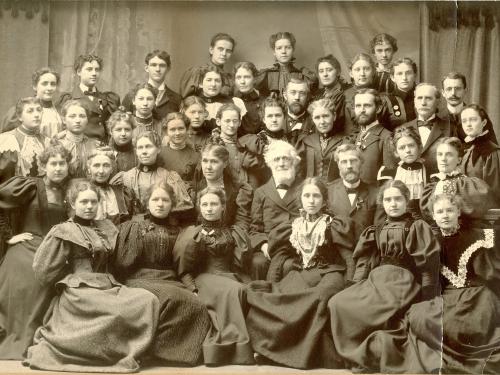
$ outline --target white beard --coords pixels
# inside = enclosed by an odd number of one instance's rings
[[[293,167],[287,170],[282,170],[276,171],[278,170],[273,170],[273,177],[275,181],[276,184],[287,183],[288,183],[292,182],[295,178],[295,171]]]

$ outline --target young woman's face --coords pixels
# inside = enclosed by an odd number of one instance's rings
[[[230,58],[233,52],[233,45],[230,41],[226,40],[219,40],[215,42],[214,46],[209,47],[209,52],[211,56],[211,59],[214,64],[220,66],[224,65]]]
[[[211,71],[206,73],[200,86],[203,92],[203,95],[207,97],[213,97],[217,96],[220,92],[222,87],[222,82],[221,75],[216,72]]]
[[[222,178],[224,169],[226,165],[226,163],[216,156],[213,151],[209,151],[202,154],[201,164],[202,168],[203,174],[207,181],[216,181]]]
[[[441,229],[448,230],[454,229],[458,227],[458,222],[460,214],[459,208],[447,199],[440,199],[434,204],[433,211],[433,218]]]
[[[219,197],[216,194],[211,193],[203,195],[200,199],[200,210],[201,214],[205,220],[210,221],[216,221],[221,219],[223,210],[223,207]]]
[[[255,79],[252,72],[245,68],[241,67],[236,71],[235,76],[235,83],[238,90],[242,93],[246,93],[250,92],[254,89]]]
[[[274,55],[277,61],[281,64],[286,64],[290,62],[292,60],[293,56],[294,49],[290,40],[288,39],[280,39],[275,42],[274,51]]]
[[[406,213],[407,207],[407,203],[406,199],[399,189],[394,187],[392,187],[385,190],[383,194],[383,206],[385,211],[388,216],[393,217],[399,217]]]
[[[316,127],[317,131],[321,134],[327,134],[331,131],[333,127],[333,123],[335,118],[333,114],[329,109],[322,107],[316,107],[313,112],[312,119]]]
[[[168,193],[164,190],[160,188],[153,189],[153,191],[148,201],[148,209],[152,216],[157,218],[162,219],[166,218],[169,214],[172,208],[172,202],[170,197]]]
[[[108,156],[104,155],[97,155],[92,158],[89,162],[89,169],[90,179],[94,182],[99,183],[97,184],[102,184],[106,183],[109,179],[111,175],[112,171],[112,161]]]
[[[350,70],[350,75],[353,80],[356,87],[366,87],[372,84],[374,73],[373,69],[369,62],[365,60],[358,60],[352,67],[351,72]]]
[[[183,120],[179,119],[175,119],[168,122],[167,126],[167,130],[166,132],[172,144],[177,146],[181,146],[185,145],[187,137],[187,130],[186,125]]]
[[[471,108],[467,108],[461,112],[461,117],[462,127],[466,135],[474,138],[480,135],[484,130],[487,120],[481,118],[479,114],[475,109]]]
[[[60,155],[50,156],[45,166],[45,170],[47,179],[52,182],[58,184],[62,182],[68,175],[68,164],[67,160]]]
[[[339,77],[339,73],[335,67],[329,62],[321,62],[318,66],[318,74],[320,82],[323,86],[328,87],[334,85],[337,81]]]
[[[152,165],[156,162],[157,156],[160,150],[151,140],[146,137],[142,137],[137,140],[136,147],[136,154],[140,163],[144,165]]]
[[[37,104],[25,104],[23,108],[22,112],[19,118],[20,121],[24,127],[30,130],[35,130],[39,129],[41,123],[42,113],[43,110],[41,105]]]
[[[406,92],[414,88],[416,75],[414,71],[412,66],[405,63],[401,63],[393,67],[393,72],[392,79],[398,88],[403,91]]]
[[[303,187],[301,195],[301,200],[302,206],[306,213],[312,215],[316,214],[320,211],[323,206],[324,200],[320,190],[317,186],[312,184],[308,184]]]
[[[132,140],[132,136],[133,132],[132,125],[128,122],[124,121],[120,121],[115,125],[111,131],[111,135],[115,144],[119,146],[129,144]]]
[[[89,220],[94,219],[97,213],[98,205],[98,196],[95,191],[89,189],[84,191],[79,192],[77,198],[76,196],[75,202],[71,204],[76,216],[85,219]]]
[[[149,117],[152,113],[152,111],[155,105],[155,98],[153,94],[150,90],[146,89],[140,89],[136,94],[133,100],[133,104],[136,109],[136,114],[142,117]]]
[[[191,105],[186,109],[184,114],[189,118],[190,122],[190,126],[193,128],[197,128],[201,127],[207,116],[207,112],[206,109],[201,105],[196,103]]]
[[[403,136],[397,141],[396,148],[396,155],[405,163],[410,164],[416,161],[420,156],[420,149],[417,144],[415,140],[411,137],[407,136]]]
[[[439,172],[446,173],[450,173],[456,170],[461,160],[458,151],[453,146],[446,144],[441,144],[437,147],[436,154],[437,165]]]
[[[68,131],[74,134],[81,134],[84,132],[88,122],[87,114],[84,108],[78,105],[73,105],[68,108],[65,116],[64,117],[64,122]]]
[[[98,81],[101,72],[101,68],[97,60],[92,60],[94,61],[84,63],[81,68],[77,73],[80,78],[80,82],[84,85],[90,88],[95,87]]]
[[[277,107],[273,106],[274,107],[266,107],[264,113],[264,123],[267,129],[272,132],[276,132],[280,131],[284,128],[285,124],[285,120],[283,110],[281,107]]]
[[[221,129],[221,134],[229,138],[233,138],[237,135],[237,131],[241,123],[240,116],[237,111],[233,110],[226,110],[221,114],[221,118],[216,119],[217,124]]]
[[[36,97],[44,101],[52,101],[54,93],[57,91],[58,86],[57,79],[55,75],[51,73],[45,73],[39,77],[37,84],[33,88],[36,93]]]

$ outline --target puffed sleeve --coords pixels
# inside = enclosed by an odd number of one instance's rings
[[[64,92],[60,94],[60,95],[54,102],[54,104],[58,110],[58,112],[59,112],[63,105],[68,101],[72,99],[72,93],[70,92]]]
[[[190,291],[195,292],[198,290],[197,289],[194,278],[198,272],[203,256],[201,246],[202,237],[201,234],[201,226],[190,226],[180,231],[173,248],[173,253],[174,265],[182,282]]]
[[[303,75],[305,80],[308,82],[310,89],[311,92],[315,91],[318,85],[318,79],[314,71],[313,71],[306,67],[303,67],[299,69],[302,75]]]
[[[236,215],[234,225],[240,228],[247,232],[250,226],[253,195],[253,190],[251,186],[247,183],[241,183],[238,193],[236,197]]]
[[[250,239],[247,231],[237,226],[232,226],[231,233],[233,238],[235,242],[234,257],[234,263],[235,267],[245,273],[249,274],[249,271],[251,259],[251,248]]]
[[[144,250],[144,243],[142,239],[143,236],[141,232],[142,225],[142,221],[132,220],[120,224],[120,226],[112,261],[110,262],[114,273],[117,278],[122,280],[126,279],[135,265],[136,261],[140,256]]]
[[[33,267],[35,278],[42,284],[47,285],[54,284],[70,272],[67,260],[69,256],[71,246],[70,242],[64,240],[54,235],[58,230],[58,226],[54,226],[48,233],[38,248],[34,256]]]
[[[333,216],[330,225],[332,240],[339,253],[345,262],[346,264],[346,280],[352,280],[354,273],[353,249],[355,244],[354,232],[352,220],[349,218],[338,216]]]
[[[498,285],[500,285],[500,247],[498,244],[500,233],[498,230],[488,229],[483,229],[484,235],[483,244],[483,248],[473,255],[472,266],[474,272],[476,276],[483,280],[486,285],[489,285],[492,290],[498,290]]]
[[[122,106],[126,109],[125,110],[129,112],[133,112],[134,108],[133,103],[132,104],[133,97],[132,92],[128,92],[123,98],[122,102]]]
[[[201,69],[198,67],[193,67],[185,71],[180,80],[180,87],[179,92],[183,99],[184,98],[191,95],[195,95],[198,88],[199,82],[201,82]]]
[[[355,265],[354,274],[352,281],[357,282],[366,279],[371,270],[377,266],[380,260],[375,237],[376,233],[376,226],[370,226],[362,232],[354,250],[353,255],[353,260]]]
[[[389,168],[393,169],[397,167],[397,159],[393,150],[394,150],[391,139],[391,137],[387,136],[383,141],[383,165]]]
[[[14,176],[0,185],[0,208],[5,209],[11,209],[20,207],[34,199],[36,195],[37,187],[36,181],[34,178],[18,176]]]
[[[0,125],[0,133],[3,133],[12,130],[16,128],[20,125],[20,122],[16,115],[15,106],[14,106],[10,108],[9,109],[2,120],[1,124]]]
[[[500,208],[500,150],[496,149],[495,151],[489,154],[483,166],[483,177],[484,181],[488,184],[491,190],[491,194],[494,199],[494,208]]]
[[[136,214],[135,209],[135,203],[137,199],[133,190],[127,187],[123,186],[122,187],[123,195],[126,211],[127,209],[128,215],[125,215],[127,219]]]
[[[19,145],[15,137],[11,132],[9,132],[0,134],[0,182],[6,181],[8,179],[16,175],[16,166],[18,159],[18,154],[20,150]]]
[[[103,104],[102,102],[103,107],[110,115],[117,110],[120,105],[120,99],[119,95],[111,91],[108,91],[103,93]]]
[[[194,207],[189,192],[189,186],[185,183],[177,172],[173,171],[168,171],[167,181],[172,187],[174,191],[177,202],[175,207],[172,210],[172,212],[176,212],[189,210]]]
[[[242,149],[244,164],[245,169],[262,169],[265,165],[264,160],[262,156],[264,152],[264,146],[260,140],[259,136],[256,134],[247,134],[238,139],[238,141]]]
[[[261,194],[258,189],[255,192],[251,207],[250,240],[251,238],[252,249],[255,251],[259,251],[262,244],[268,242],[268,238],[264,231],[264,221],[263,217],[264,209],[264,197],[262,193]]]

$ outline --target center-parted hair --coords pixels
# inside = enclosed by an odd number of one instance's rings
[[[372,69],[372,73],[374,74],[376,70],[376,66],[375,63],[370,55],[366,53],[358,53],[349,61],[348,66],[348,70],[351,71],[356,62],[361,61],[359,60],[367,61],[370,65]]]
[[[56,85],[60,85],[60,74],[51,68],[49,67],[43,67],[41,68],[36,70],[32,75],[32,85],[35,86],[37,85],[41,77],[45,74],[53,74],[56,79]]]
[[[175,207],[177,203],[177,200],[173,189],[171,185],[166,182],[167,181],[162,180],[162,181],[157,182],[150,186],[146,191],[142,200],[143,207],[147,207],[148,205],[149,200],[155,190],[160,189],[166,192],[168,195],[171,201],[171,208]]]
[[[138,134],[138,135],[133,138],[133,145],[135,149],[137,145],[137,144],[140,139],[145,138],[149,139],[157,148],[161,147],[162,140],[160,136],[154,131],[145,131]]]
[[[200,202],[202,197],[208,194],[213,194],[217,196],[217,198],[218,196],[220,201],[224,211],[225,211],[226,205],[226,196],[225,192],[223,188],[207,187],[198,192],[196,205],[199,210],[200,206]]]
[[[271,49],[274,50],[275,46],[275,45],[278,40],[285,39],[289,40],[291,45],[293,49],[295,49],[296,41],[296,39],[294,35],[290,32],[284,31],[285,32],[281,31],[271,35],[269,39],[269,44]]]
[[[389,34],[385,33],[380,33],[375,36],[371,41],[370,39],[369,48],[372,54],[376,53],[375,52],[375,46],[383,44],[385,42],[389,44],[392,48],[394,53],[398,51],[397,41],[398,40]]]
[[[84,191],[90,190],[95,192],[97,196],[98,201],[100,201],[101,197],[97,186],[93,183],[87,180],[82,179],[78,179],[78,180],[71,182],[67,192],[67,200],[70,204],[74,204],[80,193]]]
[[[48,145],[38,156],[38,161],[40,165],[45,166],[50,158],[60,156],[68,163],[71,161],[72,157],[70,151],[65,148],[62,143],[61,143],[55,138],[51,138]]]
[[[24,97],[19,100],[16,104],[15,112],[18,119],[21,116],[25,106],[31,104],[39,105],[42,106],[41,101],[39,98],[35,97]]]
[[[410,192],[408,188],[402,181],[396,180],[390,180],[386,182],[385,182],[379,190],[377,196],[377,204],[382,205],[385,191],[391,188],[395,188],[399,190],[405,199],[407,203],[409,202],[410,198]]]
[[[172,121],[177,120],[181,120],[184,124],[186,128],[187,129],[189,122],[189,120],[186,115],[180,112],[170,112],[162,121],[161,126],[165,132],[168,128],[168,124]]]
[[[395,67],[401,65],[401,64],[405,64],[408,66],[410,66],[415,74],[418,72],[417,65],[411,58],[407,57],[403,57],[397,59],[391,63],[390,68],[390,76],[394,76]]]
[[[236,46],[236,43],[233,37],[226,33],[217,33],[211,38],[210,45],[212,47],[214,47],[218,40],[224,40],[230,42],[232,45],[233,52]]]
[[[226,103],[221,106],[218,110],[216,114],[216,118],[219,119],[221,119],[224,112],[229,111],[233,111],[237,112],[238,115],[241,120],[241,109],[233,103],[232,102],[230,103]]]
[[[266,108],[277,107],[275,108],[280,108],[282,111],[283,115],[285,115],[285,106],[283,102],[278,98],[277,98],[273,95],[266,98],[260,107],[259,111],[259,115],[261,120],[264,121]]]
[[[419,132],[418,134],[418,130],[411,126],[398,126],[394,131],[394,132],[391,137],[392,145],[393,149],[396,150],[397,148],[397,144],[400,139],[404,137],[408,137],[413,139],[417,145],[417,146],[421,151],[423,147],[421,138]]]
[[[148,53],[145,58],[145,64],[149,66],[149,62],[152,58],[157,57],[165,62],[167,66],[167,70],[169,70],[171,66],[171,58],[167,51],[156,49],[151,52]]]
[[[79,107],[83,108],[88,119],[89,115],[89,111],[85,104],[80,101],[81,100],[71,99],[73,100],[69,100],[64,103],[61,109],[61,116],[63,119],[66,115],[70,107],[75,106]]]
[[[309,177],[305,178],[297,192],[297,196],[301,206],[302,206],[302,201],[301,199],[302,193],[304,189],[307,185],[312,185],[316,186],[319,190],[322,196],[323,200],[323,208],[326,207],[328,199],[328,190],[324,181],[321,177],[317,176],[313,177]]]

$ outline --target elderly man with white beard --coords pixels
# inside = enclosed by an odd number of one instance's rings
[[[291,262],[283,253],[283,246],[272,241],[278,236],[273,236],[273,231],[282,229],[279,224],[289,223],[299,215],[300,204],[297,194],[300,183],[296,178],[296,172],[300,159],[295,148],[287,142],[279,140],[272,143],[265,155],[265,161],[272,173],[272,178],[265,184],[255,190],[251,213],[250,237],[252,248],[254,252],[252,260],[251,277],[255,280],[262,280],[266,279],[273,281],[282,277],[291,266]],[[268,275],[269,265],[274,257],[272,273]]]

